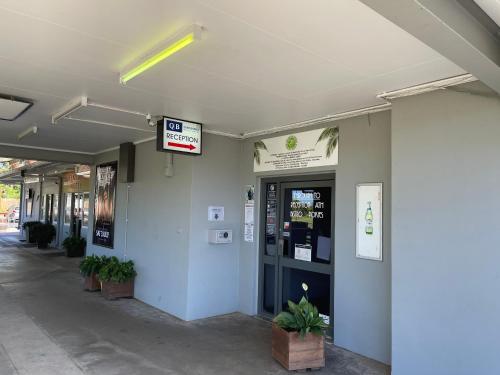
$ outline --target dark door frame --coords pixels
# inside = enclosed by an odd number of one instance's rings
[[[258,314],[267,319],[272,319],[274,315],[281,311],[281,291],[282,285],[281,268],[284,266],[290,266],[294,268],[330,275],[330,326],[333,327],[334,315],[335,255],[335,210],[336,176],[334,172],[330,173],[307,175],[309,174],[288,176],[264,177],[260,179],[259,239],[258,240],[259,248],[258,252],[259,256],[258,293]],[[278,242],[281,236],[282,228],[281,220],[283,213],[281,189],[282,184],[296,183],[310,184],[316,182],[331,182],[328,186],[332,186],[331,229],[332,238],[331,245],[331,259],[330,264],[318,263],[305,263],[288,259],[284,260],[282,264],[279,264],[279,244],[276,255],[265,255],[265,248],[267,201],[267,184],[272,183],[276,183],[276,201],[278,205],[276,215],[276,234]],[[274,279],[274,314],[270,314],[264,310],[263,302],[264,292],[264,266],[266,264],[275,266]],[[333,338],[333,329],[330,332]]]

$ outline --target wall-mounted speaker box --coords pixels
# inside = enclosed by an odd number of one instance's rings
[[[135,168],[135,146],[131,141],[126,143],[120,144],[119,159],[119,172],[118,174],[119,178],[119,182],[124,183],[129,183],[134,182]]]

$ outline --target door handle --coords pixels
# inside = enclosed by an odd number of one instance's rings
[[[284,243],[284,239],[282,238],[280,238],[278,244],[278,254],[279,256],[283,256]]]

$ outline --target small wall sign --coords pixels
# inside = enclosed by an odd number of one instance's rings
[[[383,244],[382,239],[383,229],[382,218],[382,183],[367,183],[356,185],[356,257],[366,259],[382,261],[382,248]]]
[[[224,221],[224,207],[222,206],[209,206],[208,209],[208,220],[211,221]]]

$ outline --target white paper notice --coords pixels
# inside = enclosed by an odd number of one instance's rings
[[[300,260],[311,262],[312,245],[302,244],[295,244],[295,259]]]
[[[208,209],[208,220],[211,221],[224,221],[224,207],[222,206],[209,206]]]
[[[245,217],[244,240],[247,242],[253,242],[254,232],[254,205],[252,204],[245,204]]]

